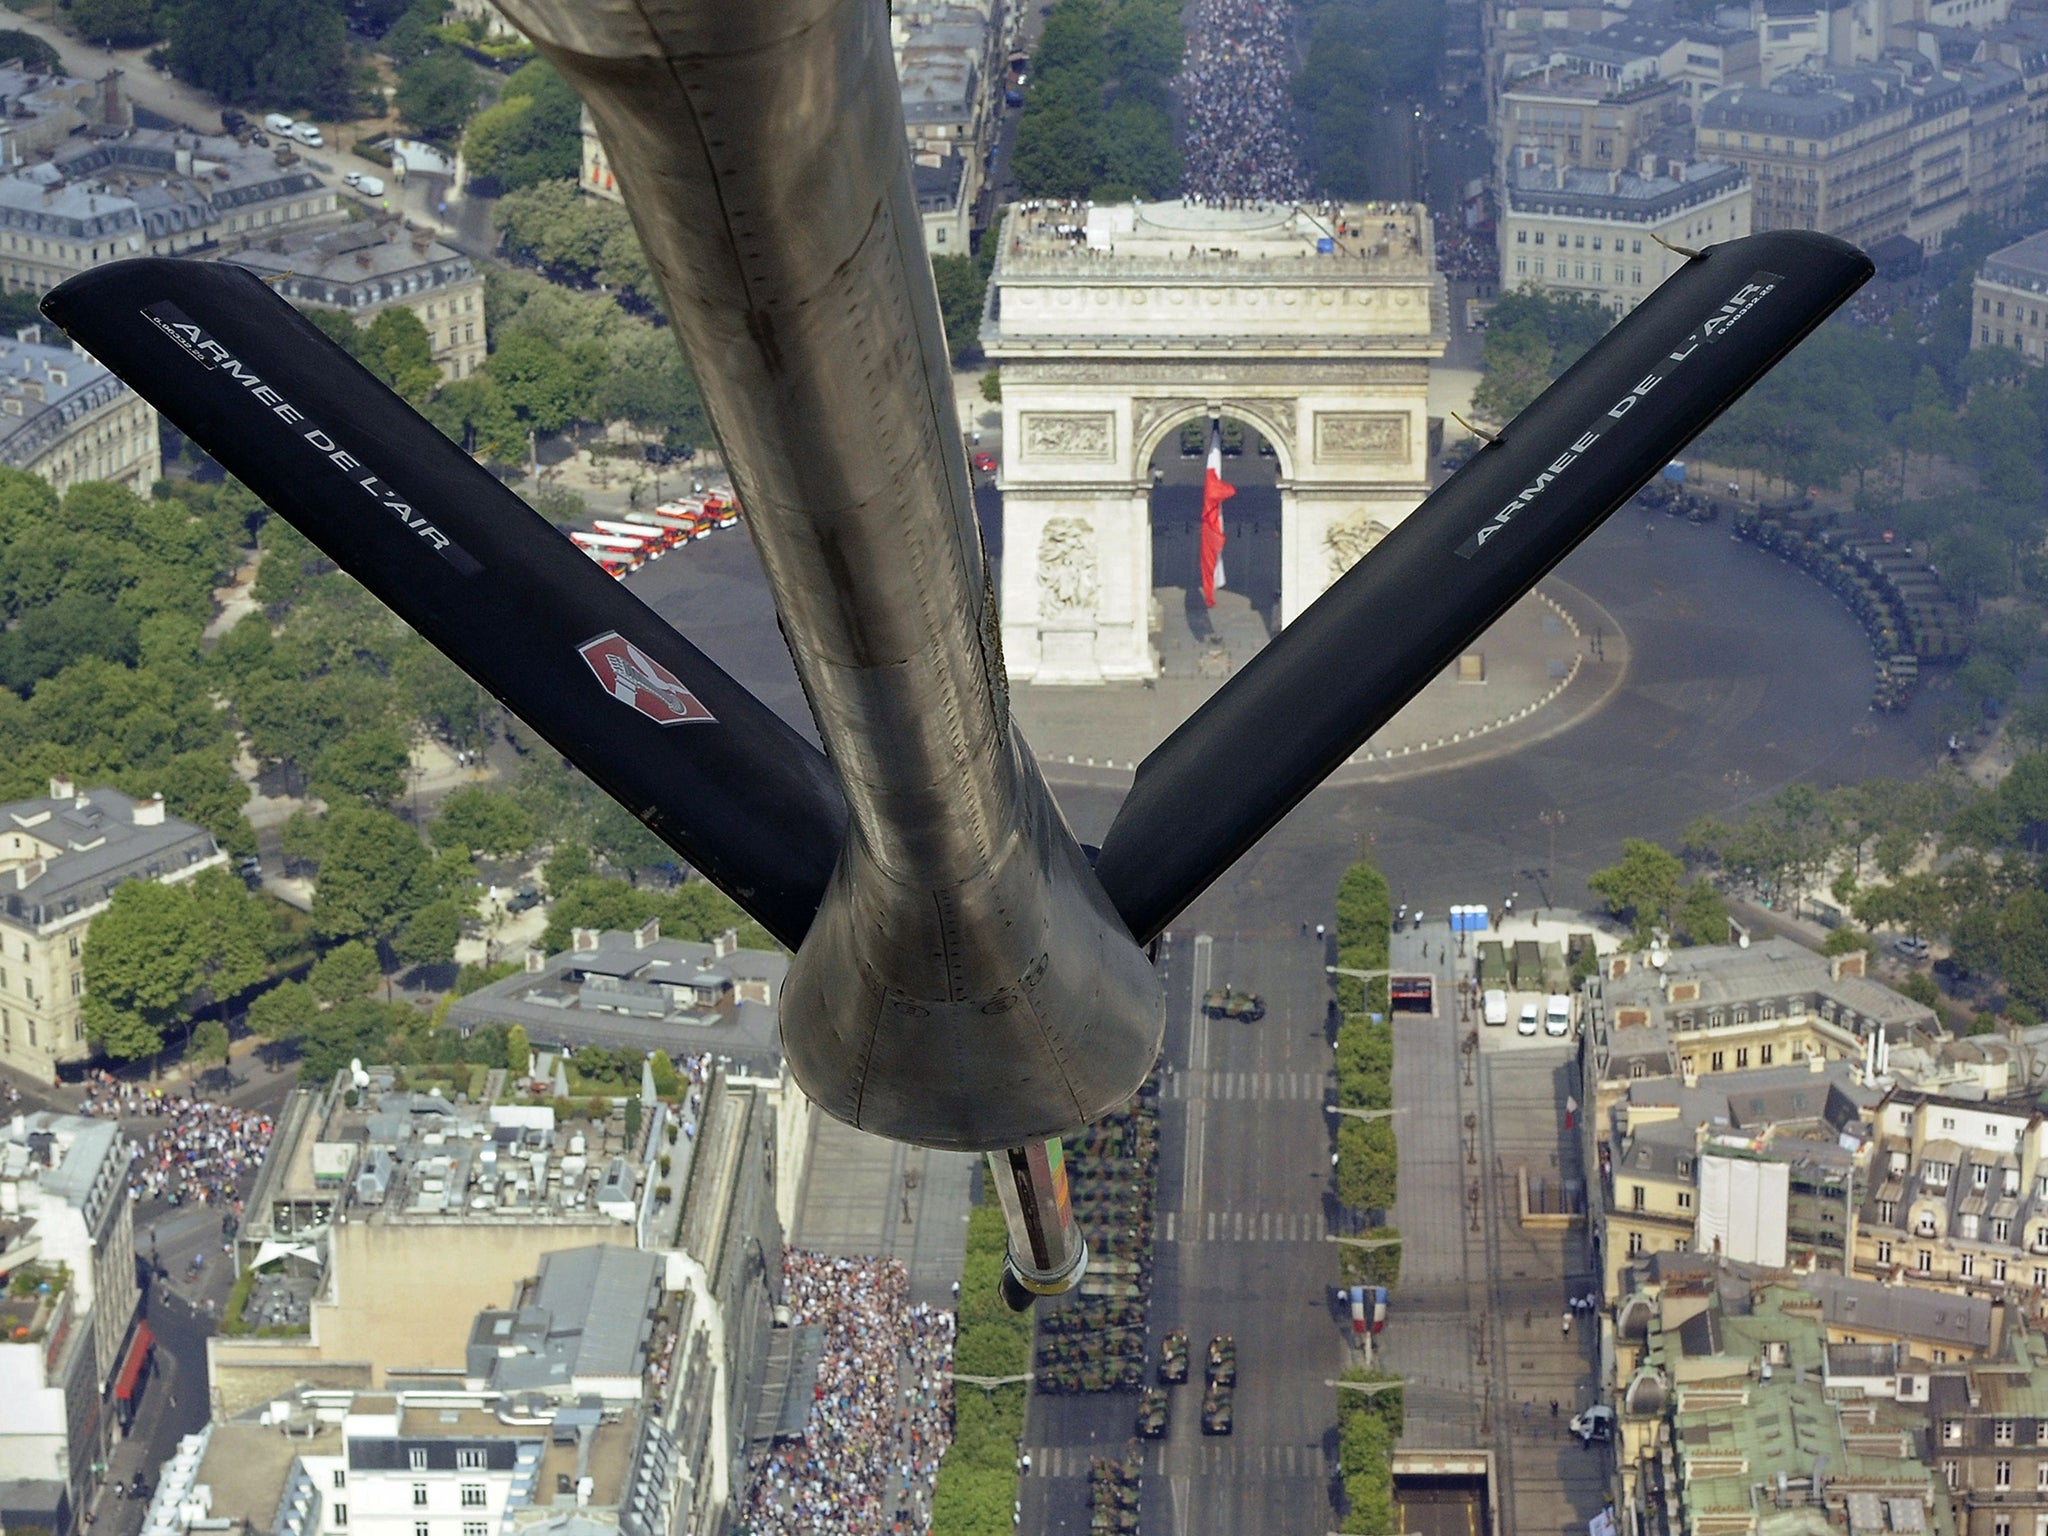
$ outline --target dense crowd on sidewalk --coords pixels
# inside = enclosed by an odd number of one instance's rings
[[[1185,119],[1182,143],[1185,193],[1198,202],[1228,205],[1295,201],[1305,195],[1307,183],[1292,127],[1290,7],[1274,0],[1198,0],[1190,12],[1182,72],[1177,82]]]
[[[907,1303],[907,1276],[900,1262],[790,1251],[785,1255],[786,1300],[794,1326],[819,1325],[824,1350],[802,1439],[779,1442],[752,1459],[746,1508],[739,1525],[745,1536],[809,1536],[813,1533],[922,1533],[929,1528],[932,1483],[950,1434],[954,1315],[947,1309]]]

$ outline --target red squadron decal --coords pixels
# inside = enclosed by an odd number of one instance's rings
[[[716,723],[713,715],[674,674],[614,630],[585,642],[577,649],[604,688],[616,698],[662,726],[689,723]]]

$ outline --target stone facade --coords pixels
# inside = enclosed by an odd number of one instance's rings
[[[1219,415],[1242,421],[1267,440],[1277,462],[1283,510],[1281,616],[1288,623],[1417,505],[1427,490],[1427,369],[1445,345],[1445,289],[1433,266],[1428,220],[1404,205],[1344,210],[1324,221],[1291,211],[1219,211],[1158,204],[1093,209],[1082,237],[1012,209],[993,278],[983,344],[1002,367],[1004,434],[1003,646],[1013,680],[1085,684],[1156,676],[1151,630],[1150,464],[1155,451],[1186,424]],[[1083,552],[1083,532],[1093,534],[1093,567]]]

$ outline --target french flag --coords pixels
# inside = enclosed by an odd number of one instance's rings
[[[1215,606],[1215,589],[1226,585],[1222,556],[1226,538],[1221,515],[1223,502],[1235,494],[1235,489],[1222,479],[1222,456],[1219,421],[1212,419],[1205,475],[1200,540],[1202,587],[1205,606]]]

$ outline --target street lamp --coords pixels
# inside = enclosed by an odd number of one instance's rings
[[[1549,838],[1549,863],[1553,870],[1556,866],[1556,841],[1557,829],[1566,822],[1567,818],[1562,809],[1550,809],[1539,813],[1538,821],[1547,829]]]

